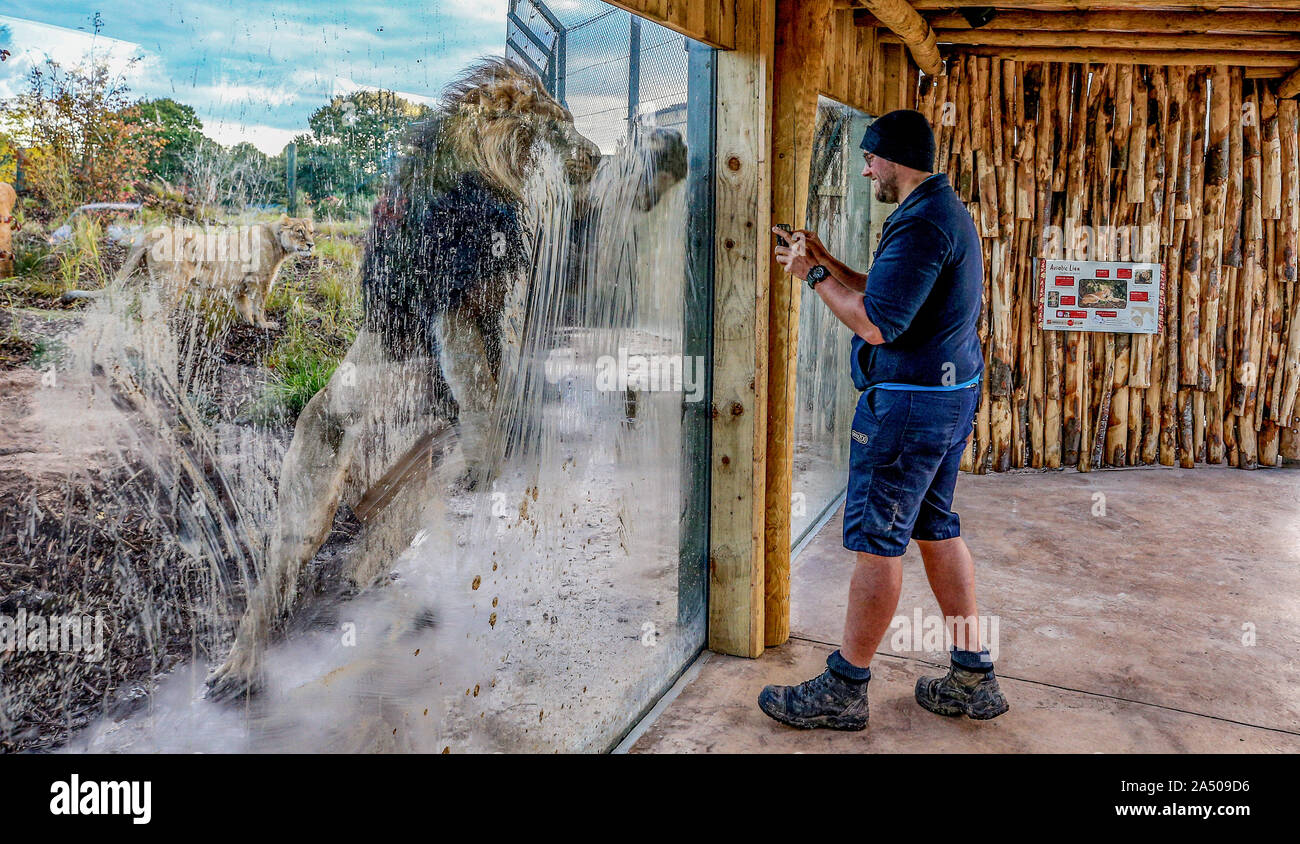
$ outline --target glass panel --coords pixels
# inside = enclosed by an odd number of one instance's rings
[[[0,547],[31,565],[0,567],[0,616],[76,620],[86,647],[37,649],[10,661],[0,693],[0,750],[57,747],[110,751],[598,751],[612,747],[705,643],[713,81],[713,50],[601,2],[520,0],[497,4],[237,3],[201,4],[161,30],[152,11],[10,5],[1,19],[0,179],[22,165],[18,278],[0,281],[13,330],[0,349]],[[96,108],[89,123],[49,118],[59,101]]]
[[[848,357],[852,333],[830,311],[816,294],[805,289],[801,301],[797,369],[791,543],[796,546],[827,510],[837,505],[847,486],[849,438],[858,393],[851,382]],[[870,119],[859,111],[821,96],[818,107],[807,211],[807,227],[818,235],[831,252],[851,267],[865,271],[870,263],[876,225],[885,215],[873,213],[870,181],[861,176],[862,161],[858,144]]]

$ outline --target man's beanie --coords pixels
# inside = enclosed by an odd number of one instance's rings
[[[918,110],[896,110],[885,114],[875,120],[867,129],[861,143],[862,149],[889,161],[924,172],[934,172],[935,144],[933,134],[927,120]]]

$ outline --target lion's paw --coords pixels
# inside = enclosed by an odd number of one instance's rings
[[[215,702],[229,703],[253,696],[259,691],[261,685],[257,661],[246,649],[236,646],[231,652],[226,661],[213,672],[206,681],[207,691],[204,698]]]

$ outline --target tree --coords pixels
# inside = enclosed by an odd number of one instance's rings
[[[31,70],[27,91],[4,102],[0,114],[0,130],[8,130],[17,146],[28,149],[24,164],[28,190],[46,213],[52,216],[68,212],[74,206],[89,201],[120,201],[134,194],[136,183],[148,177],[148,162],[159,141],[146,133],[130,100],[127,85],[111,74],[105,61],[92,61],[67,70],[49,58]]]
[[[202,124],[192,107],[167,98],[139,101],[130,122],[143,126],[144,133],[158,142],[148,161],[148,168],[152,174],[170,183],[177,183],[183,178],[187,164],[191,161],[202,139]]]
[[[332,196],[350,200],[372,198],[409,126],[431,113],[428,107],[411,103],[389,91],[358,91],[347,95],[339,95],[313,113],[309,120],[310,133],[295,138],[298,151],[297,172],[299,189],[316,201]]]

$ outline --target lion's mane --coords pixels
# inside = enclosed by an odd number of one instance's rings
[[[464,307],[487,328],[512,278],[528,263],[520,217],[523,186],[535,142],[558,122],[572,120],[570,113],[550,96],[537,76],[513,61],[494,57],[474,63],[447,87],[435,115],[411,128],[405,150],[373,211],[362,266],[361,284],[368,326],[379,333],[396,356],[436,353],[434,323],[444,310]]]

